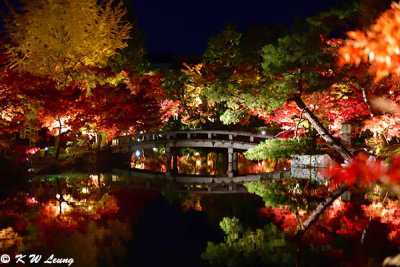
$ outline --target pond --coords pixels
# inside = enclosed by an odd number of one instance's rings
[[[380,266],[384,260],[398,253],[400,235],[399,204],[394,200],[380,207],[372,203],[362,205],[362,212],[356,208],[353,202],[344,202],[338,199],[309,231],[300,243],[292,238],[297,226],[296,218],[290,210],[274,206],[274,201],[290,198],[297,192],[292,188],[305,188],[300,181],[285,181],[265,186],[264,182],[254,183],[247,188],[259,195],[243,193],[176,192],[168,186],[151,186],[147,183],[131,177],[125,177],[112,173],[69,173],[60,175],[44,175],[32,179],[30,190],[16,194],[1,202],[0,221],[1,254],[6,253],[11,256],[11,263],[15,262],[16,254],[27,255],[24,262],[29,262],[29,254],[42,255],[36,266],[46,265],[45,260],[65,260],[64,266],[69,265],[67,261],[73,259],[73,266],[207,266],[211,265],[225,266]],[[291,207],[298,207],[300,219],[304,219],[304,205],[312,206],[312,195],[321,194],[321,187],[311,190],[305,205],[304,199],[291,200]]]
[[[17,254],[30,254],[43,255],[43,260],[52,254],[59,258],[73,258],[74,262],[73,266],[208,266],[207,261],[201,259],[201,253],[205,251],[207,242],[212,241],[219,242],[223,240],[223,235],[218,226],[223,217],[235,216],[242,219],[247,225],[261,226],[257,210],[263,206],[263,202],[255,195],[245,194],[202,194],[169,192],[158,188],[148,188],[145,183],[143,187],[133,178],[125,178],[112,174],[92,174],[75,173],[60,175],[49,175],[33,178],[30,192],[21,192],[1,203],[0,235],[4,241],[0,248],[12,257]]]

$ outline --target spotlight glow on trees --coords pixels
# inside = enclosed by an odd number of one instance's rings
[[[100,66],[105,65],[108,59],[117,54],[117,50],[127,47],[125,40],[129,39],[129,33],[131,29],[131,25],[123,20],[126,12],[121,3],[114,5],[113,1],[101,1],[101,5],[95,0],[58,0],[54,1],[40,0],[23,0],[22,11],[12,12],[12,18],[8,19],[5,26],[9,41],[6,45],[6,51],[10,58],[10,65],[21,71],[25,71],[40,76],[48,76],[62,83],[69,82],[75,71],[83,67]]]
[[[357,66],[361,63],[368,63],[372,64],[369,70],[370,74],[375,75],[375,80],[376,82],[380,80],[384,77],[393,74],[400,75],[400,29],[400,4],[393,2],[390,9],[385,12],[377,19],[375,24],[371,26],[369,30],[365,32],[359,30],[355,31],[351,31],[347,33],[350,38],[346,43],[346,45],[340,49],[340,53],[341,57],[339,61],[339,65],[349,64],[353,64]]]

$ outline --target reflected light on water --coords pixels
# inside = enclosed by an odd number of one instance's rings
[[[206,152],[190,151],[189,153],[185,152],[182,156],[178,152],[177,160],[178,174],[187,175],[227,175],[227,154],[224,152]],[[290,168],[290,160],[267,160],[259,161],[247,160],[242,153],[237,153],[237,170],[239,175],[262,173],[284,170]],[[138,150],[132,154],[130,165],[132,168],[164,172],[166,171],[165,161],[166,163],[165,153],[157,153],[158,149],[154,148],[151,150],[142,152]],[[171,167],[173,167],[173,157],[171,160]]]

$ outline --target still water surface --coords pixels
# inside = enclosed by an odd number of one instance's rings
[[[245,193],[227,193],[222,194],[194,192],[175,192],[168,186],[151,187],[146,181],[136,181],[133,177],[125,178],[114,174],[98,173],[94,174],[73,173],[60,175],[49,175],[33,178],[30,189],[17,194],[0,203],[0,251],[13,257],[18,254],[38,254],[43,256],[42,262],[34,266],[49,266],[43,260],[53,254],[58,258],[73,258],[75,266],[209,266],[210,262],[217,265],[250,266],[381,266],[384,260],[399,253],[400,237],[400,206],[398,202],[386,199],[385,206],[379,207],[374,204],[362,205],[364,211],[355,210],[353,204],[336,201],[317,224],[307,233],[302,244],[291,241],[287,234],[297,227],[293,215],[284,210],[264,207],[264,201],[256,195]],[[242,226],[231,225],[225,236],[220,228],[220,223],[224,217],[237,218]],[[219,245],[213,246],[207,245],[209,241]],[[286,182],[280,186],[287,186]]]
[[[76,173],[60,175],[49,175],[33,178],[31,192],[22,192],[2,203],[0,226],[2,236],[7,238],[0,248],[12,256],[18,253],[29,254],[40,254],[46,258],[52,254],[60,258],[74,258],[74,266],[209,266],[200,256],[204,252],[208,241],[221,242],[224,237],[219,228],[219,223],[223,217],[237,217],[247,225],[256,227],[262,224],[257,211],[264,204],[257,196],[249,194],[205,194],[179,193],[146,187],[138,187],[138,183],[132,183],[132,178],[124,178],[110,174],[91,174]]]

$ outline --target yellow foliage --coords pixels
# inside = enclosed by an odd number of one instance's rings
[[[67,82],[71,78],[71,74],[83,67],[104,65],[109,58],[117,54],[118,50],[127,46],[126,41],[129,37],[131,25],[123,20],[126,10],[121,3],[114,4],[112,0],[98,4],[96,0],[23,0],[22,12],[14,12],[12,18],[6,22],[6,28],[10,41],[6,46],[7,52],[10,57],[10,65],[21,71],[25,71],[40,76],[48,76],[60,82]]]
[[[22,241],[21,235],[20,237],[18,233],[16,233],[12,227],[8,227],[0,230],[0,241],[1,239],[0,246],[0,251],[4,251],[13,247],[17,248],[21,245]]]

